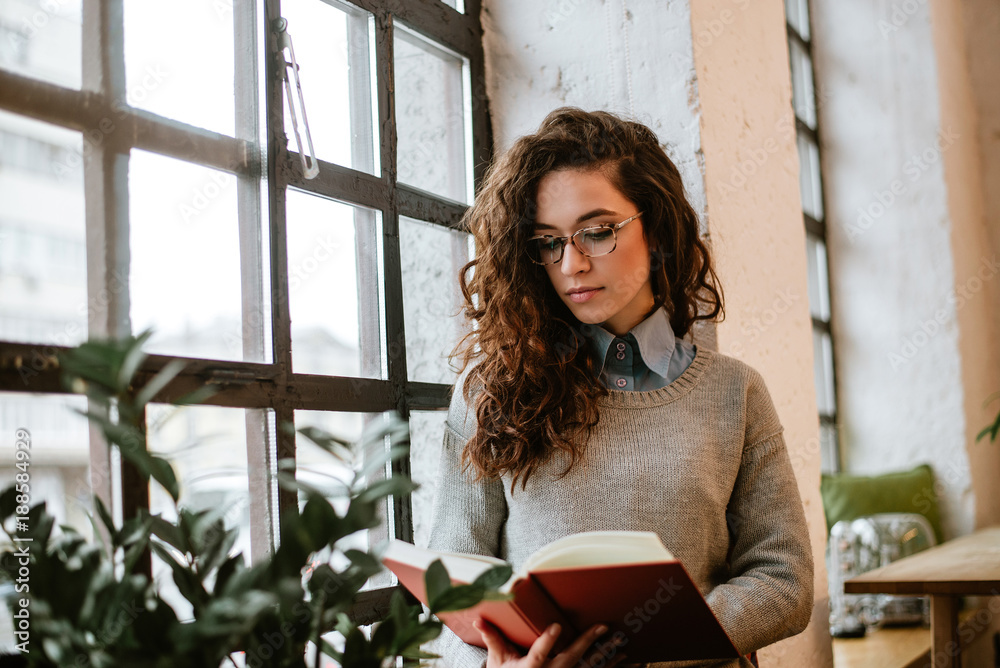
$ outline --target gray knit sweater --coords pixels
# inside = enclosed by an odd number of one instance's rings
[[[599,530],[643,530],[656,532],[667,548],[685,565],[737,647],[745,654],[803,630],[809,621],[813,600],[813,562],[802,504],[774,406],[760,374],[742,362],[700,347],[693,362],[679,378],[659,390],[632,392],[614,390],[599,403],[600,420],[591,433],[583,457],[564,478],[556,478],[566,465],[558,459],[534,472],[523,491],[519,482],[512,492],[509,479],[476,482],[460,468],[461,450],[476,428],[475,414],[461,397],[467,370],[455,385],[444,438],[430,544],[433,549],[493,555],[509,561],[516,570],[531,553],[551,541],[576,532]],[[486,651],[464,644],[447,630],[433,649],[443,656],[445,666],[476,668],[485,664]],[[659,666],[751,666],[747,660],[655,664]]]

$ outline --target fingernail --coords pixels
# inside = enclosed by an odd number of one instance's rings
[[[548,633],[552,636],[558,636],[560,632],[560,626],[558,623],[554,623],[548,628]]]
[[[595,629],[597,634],[600,635],[604,634],[608,631],[608,627],[607,626],[602,624]]]

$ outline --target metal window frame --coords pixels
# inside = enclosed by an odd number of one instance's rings
[[[819,130],[821,123],[821,111],[818,98],[812,43],[812,20],[813,14],[811,2],[807,2],[809,38],[804,36],[786,19],[786,31],[789,42],[796,42],[809,58],[810,66],[810,73],[813,83],[813,102],[816,118],[816,127],[812,128],[800,118],[794,109],[796,133],[808,137],[816,147],[820,165],[820,182],[823,183],[822,160],[822,148],[819,138]],[[830,318],[824,319],[811,316],[812,330],[829,336],[831,341],[832,367],[829,371],[832,377],[834,411],[828,414],[821,412],[819,416],[820,425],[833,428],[834,437],[832,459],[837,473],[842,468],[838,413],[839,400],[837,391],[836,376],[837,355],[835,350],[832,324],[834,308],[832,291],[829,284],[829,261],[827,261],[827,298],[830,310]],[[829,249],[826,221],[817,219],[803,211],[803,219],[806,233],[819,238],[823,243],[828,255]],[[826,190],[825,186],[821,188],[820,201],[824,217],[827,211]],[[789,47],[789,58],[793,52]]]
[[[464,14],[437,0],[318,0],[334,5],[347,4],[372,14],[374,24],[375,78],[379,175],[321,161],[319,178],[303,180],[298,154],[286,147],[281,77],[285,63],[271,27],[280,14],[280,0],[233,0],[237,119],[235,137],[213,132],[125,104],[123,0],[83,0],[83,85],[79,91],[0,70],[0,109],[84,133],[112,122],[115,130],[85,152],[88,301],[98,309],[88,328],[90,337],[126,336],[130,331],[129,289],[112,273],[129,262],[128,171],[130,151],[135,148],[228,172],[237,177],[245,359],[264,360],[266,331],[246,321],[254,309],[270,309],[271,361],[230,361],[151,355],[138,373],[143,383],[174,359],[186,361],[186,369],[154,398],[165,404],[210,381],[220,389],[205,405],[262,410],[246,412],[249,485],[272,490],[275,461],[295,456],[295,437],[273,427],[275,423],[293,422],[296,409],[374,413],[396,410],[408,421],[410,410],[447,409],[451,386],[408,380],[406,366],[398,218],[402,215],[457,230],[467,206],[398,182],[393,50],[395,20],[469,60],[473,181],[480,184],[490,159],[492,143],[485,86],[479,0],[467,0]],[[381,212],[381,266],[365,267],[383,278],[385,311],[382,317],[386,339],[399,345],[379,346],[386,354],[387,379],[334,377],[292,371],[285,202],[288,187]],[[64,347],[0,341],[0,391],[63,393],[55,357]],[[280,510],[297,504],[294,494],[285,491],[251,495],[251,552],[256,560],[273,550]],[[90,447],[93,491],[110,503],[114,476],[108,447],[93,428]],[[362,592],[355,606],[358,621],[367,624],[385,616],[394,586]],[[122,467],[123,517],[149,505],[148,490],[135,473]],[[390,513],[395,537],[413,540],[410,497],[393,498]],[[409,461],[395,462],[392,475],[409,475]],[[263,91],[259,90],[259,63],[263,63]],[[31,369],[30,380],[23,376],[27,364]]]

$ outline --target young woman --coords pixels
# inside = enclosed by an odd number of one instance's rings
[[[537,548],[571,533],[598,530],[654,530],[668,549],[683,562],[739,650],[747,654],[806,628],[812,608],[812,561],[804,513],[775,409],[760,375],[745,364],[684,340],[695,321],[722,317],[722,293],[694,211],[685,198],[679,173],[649,128],[607,113],[565,108],[551,112],[535,134],[520,138],[493,166],[465,222],[477,241],[477,257],[460,272],[466,314],[477,326],[456,348],[463,362],[446,424],[430,544],[431,548],[500,556],[516,568]],[[480,628],[489,651],[466,645],[448,631],[437,648],[449,666],[558,668],[579,665],[617,665],[623,653],[604,663],[597,642],[606,628],[589,628],[562,654],[547,656],[559,631],[546,632],[524,656],[490,626]],[[683,665],[751,666],[749,659]]]

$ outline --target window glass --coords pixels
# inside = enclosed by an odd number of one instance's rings
[[[129,172],[130,256],[129,279],[132,328],[135,334],[151,327],[157,332],[145,349],[153,353],[228,360],[244,360],[240,241],[236,194],[236,178],[231,174],[133,149]],[[259,328],[262,324],[259,308],[247,313],[247,320]]]
[[[804,40],[810,40],[809,23],[808,0],[785,0],[786,16],[788,22],[798,33]]]
[[[207,406],[176,406],[150,403],[146,412],[147,439],[150,451],[167,459],[173,466],[181,491],[178,506],[194,511],[220,509],[226,529],[237,528],[240,535],[229,554],[242,553],[248,565],[251,553],[249,485],[247,467],[247,409]],[[169,602],[182,620],[191,619],[191,605],[176,588],[168,564],[153,554],[153,575],[165,600]],[[150,482],[150,513],[162,515],[167,521],[176,522],[177,516],[172,499],[157,482]]]
[[[427,547],[430,537],[430,529],[433,518],[433,507],[441,449],[443,441],[447,410],[439,411],[410,411],[411,465],[411,478],[421,486],[412,494],[412,508],[414,528],[414,544]]]
[[[347,500],[344,495],[345,486],[351,482],[356,471],[373,458],[384,455],[385,440],[373,443],[368,451],[354,450],[354,461],[340,461],[307,438],[296,433],[296,475],[298,479],[324,491],[338,513],[343,514],[347,508]],[[308,426],[319,428],[357,445],[367,430],[375,430],[387,424],[388,414],[311,411],[297,410],[295,414],[296,431]],[[379,515],[386,520],[379,528],[355,533],[342,540],[337,546],[340,551],[353,548],[366,551],[390,537],[391,505],[382,501]],[[345,568],[348,562],[341,554],[331,555],[328,549],[314,555],[313,566],[329,562],[337,569]],[[370,578],[365,588],[381,587],[392,583],[387,571]],[[388,471],[381,469],[370,475],[365,484],[385,478]],[[305,496],[299,495],[300,508],[305,506]]]
[[[127,102],[131,105],[186,123],[233,136],[235,131],[234,28],[232,2],[206,2],[202,0],[124,0],[124,38]]]
[[[813,317],[824,321],[829,321],[830,316],[829,293],[826,246],[822,239],[812,234],[807,234],[806,240],[807,250],[807,262],[810,310]]]
[[[382,321],[381,225],[379,212],[326,199],[290,189],[287,195],[287,231],[289,304],[291,313],[293,368],[300,373],[383,378],[387,372],[382,363],[383,326]]]
[[[15,482],[15,475],[27,473],[31,506],[45,501],[48,512],[55,517],[57,525],[68,524],[85,537],[92,536],[92,526],[87,514],[93,510],[91,485],[88,420],[75,411],[87,409],[87,399],[79,395],[49,395],[1,392],[0,400],[0,492]],[[17,455],[21,450],[27,455]]]
[[[820,178],[820,169],[818,148],[814,142],[800,132],[797,137],[797,144],[800,166],[800,189],[802,201],[803,211],[817,220],[822,221],[824,216],[822,202],[822,192]]]
[[[3,0],[0,4],[0,67],[18,74],[42,80],[68,88],[79,89],[81,85],[82,21],[82,0],[50,0],[42,3],[37,0]]]
[[[837,445],[838,441],[837,426],[831,422],[821,421],[820,425],[821,469],[822,473],[836,473],[840,471],[840,465],[838,459],[838,450]]]
[[[88,318],[84,188],[82,165],[84,148],[81,134],[20,116],[0,111],[0,269],[0,340],[73,346],[88,338]]]
[[[400,25],[396,31],[395,52],[396,113],[398,144],[398,179],[423,190],[461,202],[471,202],[471,182],[467,133],[470,129],[467,112],[466,61]]]
[[[462,311],[464,304],[457,277],[461,268],[468,261],[471,236],[465,233],[407,218],[400,217],[400,245],[402,265],[407,372],[408,380],[441,383],[453,383],[455,374],[449,368],[448,356],[462,335],[467,331]]]
[[[818,410],[821,416],[832,416],[836,409],[834,397],[834,377],[832,347],[831,337],[826,333],[814,328],[813,332],[814,350],[814,367],[817,401]]]
[[[281,7],[294,48],[313,145],[318,158],[377,175],[379,171],[377,144],[377,117],[374,113],[372,72],[374,68],[370,32],[374,29],[371,14],[343,4],[335,5],[317,0],[282,0]],[[294,137],[294,130],[286,98],[285,103],[285,131],[289,139],[289,150],[298,150]],[[308,150],[302,118],[298,118],[303,150]],[[298,94],[293,85],[296,109],[298,114]]]
[[[793,39],[789,41],[791,70],[793,89],[793,103],[796,115],[811,128],[815,129],[816,123],[815,95],[813,86],[812,63],[808,54],[798,41]]]

